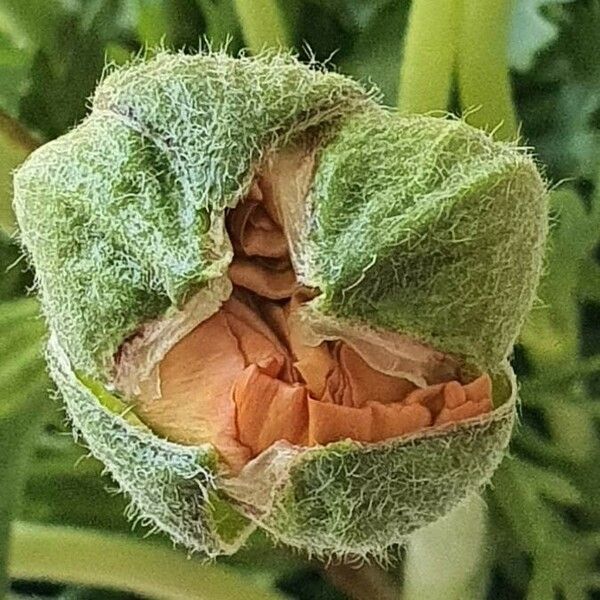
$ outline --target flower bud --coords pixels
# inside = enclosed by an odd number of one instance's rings
[[[129,496],[136,513],[190,549],[212,556],[234,552],[257,526],[278,540],[320,556],[380,556],[416,529],[439,518],[489,481],[507,446],[515,414],[516,382],[506,360],[532,301],[541,269],[547,225],[546,189],[531,157],[513,144],[501,143],[457,120],[397,115],[374,102],[373,94],[348,78],[302,64],[286,53],[235,59],[219,53],[190,56],[162,53],[114,71],[97,88],[89,116],[71,132],[35,151],[15,175],[15,207],[25,246],[36,269],[41,300],[50,330],[48,361],[75,428]]]

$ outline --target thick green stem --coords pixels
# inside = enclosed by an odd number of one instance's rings
[[[16,579],[47,581],[122,590],[153,598],[169,600],[229,600],[242,597],[246,600],[282,600],[283,596],[266,587],[223,567],[204,564],[188,558],[182,553],[148,542],[120,535],[71,528],[22,523],[15,523],[13,530],[9,569],[11,576]]]
[[[245,42],[250,51],[255,54],[267,47],[286,47],[290,45],[289,34],[279,6],[277,0],[234,0],[235,7],[242,30]]]
[[[405,42],[400,77],[398,105],[402,112],[421,113],[435,110],[446,111],[452,83],[452,75],[457,53],[457,41],[460,0],[413,0]]]
[[[446,517],[414,533],[408,543],[405,570],[405,579],[402,600],[479,600],[484,597],[485,580],[483,575],[486,556],[485,548],[486,528],[486,517],[484,503],[479,497],[475,497],[455,509]]]
[[[458,57],[458,76],[461,104],[467,115],[466,120],[474,126],[495,131],[496,138],[514,140],[517,136],[517,123],[513,101],[507,59],[507,44],[512,4],[512,0],[462,0],[463,6]]]

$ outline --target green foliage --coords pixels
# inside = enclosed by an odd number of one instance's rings
[[[27,463],[39,427],[48,408],[47,390],[49,386],[46,376],[39,342],[44,328],[38,316],[37,301],[20,299],[5,302],[0,305],[0,338],[1,342],[0,385],[2,392],[0,407],[0,478],[3,492],[0,496],[0,596],[4,593],[7,585],[6,574],[7,555],[11,521],[17,514],[22,485],[26,478]]]
[[[517,100],[524,126],[525,134],[535,146],[557,179],[579,177],[593,180],[598,170],[598,156],[600,136],[600,63],[597,59],[600,51],[600,38],[597,33],[600,27],[600,2],[596,0],[580,0],[562,6],[553,17],[552,22],[559,28],[556,42],[539,55],[531,70],[522,77],[518,90]]]
[[[540,305],[532,314],[521,339],[529,364],[529,375],[523,382],[521,393],[525,408],[523,421],[513,442],[514,457],[503,464],[496,475],[491,499],[497,562],[508,578],[527,589],[527,600],[550,600],[561,594],[568,600],[584,600],[599,587],[596,558],[600,550],[600,512],[597,505],[600,482],[598,425],[600,420],[600,406],[585,376],[598,372],[600,364],[596,357],[584,359],[580,356],[581,301],[588,297],[592,282],[597,281],[599,265],[593,258],[594,249],[600,241],[600,197],[595,196],[587,208],[576,193],[568,189],[552,194],[556,214],[546,276],[540,291]]]

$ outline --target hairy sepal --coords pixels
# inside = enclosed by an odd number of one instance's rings
[[[502,143],[460,121],[422,116],[403,116],[377,109],[349,118],[331,142],[323,146],[317,154],[315,176],[305,211],[309,216],[294,247],[302,249],[294,258],[300,281],[322,292],[312,303],[312,312],[349,323],[402,334],[477,366],[485,372],[506,359],[533,301],[542,269],[548,223],[547,188],[531,156],[514,144]]]
[[[103,463],[121,489],[131,500],[130,516],[168,534],[175,543],[209,558],[236,552],[253,530],[255,526],[223,501],[218,485],[219,465],[217,454],[212,446],[184,446],[161,439],[145,427],[134,424],[124,415],[117,414],[102,405],[97,395],[77,377],[56,338],[52,336],[49,341],[47,355],[51,373],[63,397],[75,431],[81,434],[91,453]]]
[[[180,307],[209,281],[225,275],[233,252],[224,228],[225,211],[244,197],[264,156],[301,136],[320,139],[344,117],[374,104],[372,95],[355,81],[315,66],[309,67],[287,53],[268,52],[257,57],[234,58],[220,52],[190,55],[163,52],[149,60],[136,61],[111,72],[98,87],[88,117],[69,133],[35,150],[14,175],[15,209],[23,241],[35,266],[44,313],[76,369],[106,380],[116,349],[145,322],[157,319],[174,306]]]
[[[275,540],[321,558],[368,559],[384,560],[390,546],[403,543],[411,532],[442,517],[472,494],[479,492],[488,483],[506,451],[515,418],[516,382],[509,364],[503,364],[494,376],[496,410],[478,418],[374,444],[365,444],[346,440],[319,447],[302,449],[282,443],[265,452],[265,457],[258,456],[236,479],[224,480],[225,489],[232,497],[241,511],[270,533]]]

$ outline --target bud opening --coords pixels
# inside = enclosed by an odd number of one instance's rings
[[[226,216],[226,228],[234,251],[228,274],[234,291],[219,309],[176,343],[163,356],[149,379],[140,382],[135,405],[136,414],[157,433],[182,444],[212,443],[234,473],[280,440],[302,447],[321,445],[346,439],[369,444],[476,417],[492,410],[491,378],[484,374],[474,378],[464,373],[456,360],[398,334],[384,332],[388,343],[397,346],[399,356],[409,356],[414,346],[417,350],[409,360],[387,360],[386,349],[375,342],[339,332],[333,339],[321,339],[306,321],[305,309],[320,291],[305,285],[297,275],[294,247],[298,242],[298,225],[312,177],[315,156],[299,149],[272,156],[254,179],[245,197]],[[379,366],[386,361],[396,365],[395,372],[386,372]]]

